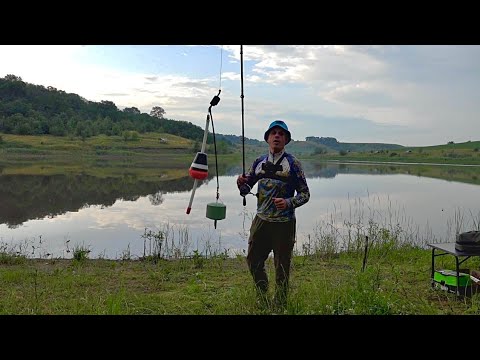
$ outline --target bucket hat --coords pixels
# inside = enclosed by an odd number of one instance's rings
[[[267,141],[270,130],[275,127],[279,127],[283,129],[286,133],[286,144],[288,144],[290,142],[291,138],[291,134],[285,122],[281,120],[274,120],[269,126],[266,132],[265,131],[264,137],[265,141]]]

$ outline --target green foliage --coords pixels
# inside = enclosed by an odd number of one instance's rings
[[[150,116],[155,117],[161,119],[163,119],[165,114],[165,110],[162,107],[158,106],[154,106],[151,111],[150,114]]]
[[[24,264],[26,261],[26,257],[23,255],[16,254],[14,253],[0,252],[0,264],[5,264],[9,265],[16,264]]]
[[[316,147],[313,152],[314,155],[319,155],[326,154],[327,152],[327,150],[325,148],[321,147]]]
[[[199,141],[195,141],[193,146],[192,147],[192,152],[197,153],[195,152],[200,152],[201,148],[201,145]]]
[[[203,268],[204,263],[204,259],[198,250],[194,250],[192,260],[193,258],[194,267],[198,269]]]
[[[161,106],[155,106],[149,114],[141,112],[138,108],[133,106],[119,110],[113,101],[104,100],[100,102],[90,101],[74,93],[68,93],[50,86],[46,87],[24,82],[21,77],[10,74],[0,79],[0,133],[24,135],[51,135],[61,137],[78,138],[84,141],[90,138],[101,134],[109,136],[123,136],[125,131],[135,131],[140,134],[155,132],[172,134],[196,141],[202,141],[204,129],[187,121],[179,121],[165,118],[166,111]],[[316,155],[339,151],[356,152],[362,152],[387,150],[404,149],[402,145],[375,143],[347,143],[339,142],[336,138],[311,136],[306,138],[307,141],[292,141],[287,148],[295,154]],[[257,153],[266,149],[265,142],[254,139],[242,138],[241,136],[216,134],[218,149],[218,154],[231,154],[245,141],[246,151],[253,151]],[[468,148],[473,149],[478,148],[478,142],[455,144],[451,141],[446,145],[441,145],[450,149]],[[213,144],[213,135],[209,133],[207,139],[208,145]],[[318,149],[319,144],[325,148],[325,153]]]
[[[73,249],[73,259],[79,262],[83,262],[89,257],[89,253],[92,251],[89,248],[83,245],[80,245],[76,244]]]
[[[252,280],[245,263],[245,257],[234,258],[214,257],[210,259],[197,257],[152,263],[133,260],[124,261],[92,259],[75,267],[76,260],[41,261],[29,259],[23,264],[1,264],[2,297],[0,297],[0,314],[103,314],[131,315],[148,314],[187,314],[219,315],[238,314],[337,315],[466,314],[480,314],[478,298],[456,299],[454,295],[432,289],[429,282],[431,251],[404,246],[389,252],[383,257],[372,253],[366,270],[362,273],[359,253],[344,253],[337,257],[325,258],[309,255],[304,263],[296,257],[293,258],[290,282],[291,288],[285,309],[278,309],[270,300],[274,292],[274,281],[267,295],[267,301],[264,307],[257,306]],[[273,276],[273,259],[269,258],[266,263],[268,275]]]
[[[21,82],[22,80],[22,78],[18,76],[11,74],[7,74],[4,79],[8,81],[15,82]]]
[[[285,308],[280,308],[271,300],[274,293],[274,265],[271,257],[266,260],[266,269],[272,283],[261,306],[256,302],[254,286],[243,255],[228,257],[226,252],[210,251],[209,258],[196,249],[190,257],[184,252],[178,257],[169,257],[168,261],[137,261],[130,258],[129,246],[120,260],[92,259],[86,262],[88,248],[76,245],[73,262],[67,259],[25,259],[24,263],[8,262],[0,263],[0,281],[3,285],[0,300],[0,314],[219,314],[358,315],[444,314],[480,314],[479,296],[457,300],[454,295],[432,289],[430,281],[431,251],[407,241],[409,230],[398,225],[385,225],[381,222],[369,221],[368,226],[362,227],[361,232],[370,235],[367,267],[362,264],[366,238],[359,235],[357,244],[339,249],[334,247],[329,257],[319,253],[321,238],[310,237],[302,255],[293,254],[289,295]],[[168,239],[169,230],[153,231],[145,230],[145,239],[158,239],[164,246],[175,243]],[[329,240],[338,243],[343,236],[332,225],[318,227]],[[445,269],[454,266],[452,258],[440,257],[437,265]],[[468,265],[471,269],[480,267],[480,258],[469,259]],[[358,225],[345,223],[339,226],[355,227]]]
[[[26,261],[26,257],[24,253],[24,249],[27,245],[19,244],[18,249],[15,247],[11,247],[6,243],[0,242],[0,264],[5,264],[9,265],[18,264],[22,264]]]
[[[124,131],[122,134],[123,140],[126,141],[138,141],[139,139],[139,135],[137,131]]]
[[[139,133],[152,132],[165,132],[194,140],[203,139],[203,129],[189,122],[164,119],[165,110],[158,106],[153,108],[151,114],[141,113],[137,107],[128,107],[122,111],[111,101],[104,100],[100,102],[89,101],[76,94],[70,93],[51,87],[47,87],[26,83],[19,77],[10,74],[0,79],[0,132],[8,134],[33,135],[74,136],[84,139],[103,133],[108,136],[121,135],[125,131],[135,131]]]
[[[331,153],[325,154],[322,158],[326,160],[338,160],[341,156],[342,160],[365,161],[386,162],[391,161],[391,157],[395,156],[395,162],[408,162],[444,164],[466,164],[475,165],[480,164],[480,157],[478,157],[475,150],[480,148],[480,141],[469,141],[462,143],[422,147],[407,148],[401,151],[395,151],[396,155],[392,155],[392,152],[388,153],[389,150],[370,150],[368,153],[364,152],[357,152],[351,151],[346,155],[342,155]]]
[[[356,152],[377,151],[384,150],[400,150],[404,148],[403,146],[395,144],[375,143],[351,143],[339,142],[336,138],[328,137],[322,137],[310,136],[306,138],[306,142],[312,144],[313,142],[315,146],[321,145],[332,152],[341,152],[339,151]]]
[[[225,154],[232,153],[233,151],[231,146],[228,142],[221,140],[220,141],[216,141],[216,148],[217,154]],[[210,147],[213,151],[214,146],[210,146]]]
[[[134,107],[129,107],[131,108],[125,108],[122,110],[126,113],[133,114],[141,114],[140,110],[138,108]]]

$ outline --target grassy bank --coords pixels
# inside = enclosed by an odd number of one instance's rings
[[[67,165],[73,162],[88,165],[144,167],[151,167],[161,163],[166,167],[181,163],[183,167],[190,164],[199,144],[191,140],[165,133],[138,134],[133,138],[126,139],[120,136],[109,136],[101,135],[83,139],[72,137],[38,136],[0,134],[0,164],[26,164],[37,162],[63,164]],[[314,154],[307,152],[298,144],[289,145],[286,149],[302,159],[325,161],[351,161],[393,163],[427,163],[461,165],[480,165],[480,141],[424,147],[414,147],[397,150],[388,150],[364,152],[332,152],[321,154]],[[247,167],[258,155],[267,151],[266,143],[261,146],[245,146]],[[242,148],[238,146],[228,155],[223,154],[218,157],[242,164]],[[208,144],[206,150],[213,161],[213,144]],[[304,145],[308,142],[297,142]]]
[[[286,308],[282,310],[269,305],[261,307],[256,304],[254,291],[244,256],[229,258],[220,254],[207,257],[197,256],[167,260],[149,257],[139,260],[118,260],[90,259],[84,254],[70,259],[33,259],[2,253],[0,257],[0,314],[233,314],[295,314],[299,315],[322,314],[364,314],[373,315],[418,314],[480,314],[479,297],[456,299],[454,295],[430,287],[430,251],[406,245],[385,244],[369,250],[363,272],[364,251],[346,252],[338,254],[318,253],[294,256],[291,275],[291,290]],[[446,257],[437,259],[437,265],[442,268],[452,268],[454,262]],[[267,266],[270,279],[274,279],[272,259],[268,259]],[[470,259],[469,264],[472,268],[480,266],[477,259]]]
[[[69,174],[85,174],[100,177],[133,175],[143,179],[170,180],[188,176],[188,170],[196,153],[193,141],[170,134],[149,133],[139,135],[137,140],[126,140],[119,136],[97,136],[85,139],[49,136],[25,136],[5,134],[0,134],[2,140],[0,144],[0,174],[48,175]],[[227,163],[241,164],[241,155],[237,154],[221,155],[218,160],[219,166],[223,166]],[[214,170],[214,158],[210,152],[209,156],[210,166]]]
[[[161,162],[166,166],[174,167],[177,162],[185,162],[187,158],[191,158],[193,143],[189,140],[169,134],[150,133],[141,135],[135,140],[126,140],[118,136],[97,136],[85,139],[49,136],[26,136],[3,134],[0,146],[1,163],[12,165],[23,165],[33,163],[53,163],[59,165],[63,164],[67,165],[73,163],[87,166],[118,165],[128,165],[138,167],[148,167]]]
[[[444,145],[420,147],[408,147],[398,150],[387,150],[364,152],[347,152],[331,153],[312,155],[314,157],[325,160],[348,161],[388,162],[413,163],[455,164],[476,165],[480,165],[480,141],[471,141],[457,144],[452,143]]]

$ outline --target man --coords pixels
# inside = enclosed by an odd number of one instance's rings
[[[254,280],[259,297],[265,301],[268,288],[268,278],[265,269],[265,262],[273,249],[276,283],[274,302],[276,306],[286,306],[291,258],[295,240],[296,223],[295,208],[303,205],[309,201],[310,193],[301,164],[298,159],[285,151],[285,147],[291,140],[291,134],[285,122],[280,120],[275,120],[270,125],[263,136],[269,147],[269,153],[261,156],[256,159],[245,176],[241,175],[237,178],[237,185],[242,196],[248,194],[253,186],[258,182],[257,205],[257,213],[252,222],[248,244],[247,263]]]

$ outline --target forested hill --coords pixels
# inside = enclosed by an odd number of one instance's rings
[[[204,129],[189,122],[164,118],[165,110],[159,106],[155,106],[149,114],[140,112],[139,108],[133,107],[125,108],[121,110],[111,101],[92,102],[74,93],[68,93],[50,86],[35,85],[22,81],[21,77],[13,75],[8,75],[0,79],[0,133],[27,135],[37,135],[48,134],[58,136],[78,136],[84,138],[101,134],[112,135],[121,135],[126,131],[169,133],[193,140],[203,140]]]
[[[154,106],[149,114],[140,112],[137,107],[129,107],[119,110],[114,102],[105,100],[100,102],[90,101],[74,93],[68,93],[50,86],[36,85],[24,82],[21,77],[9,74],[0,79],[0,133],[23,135],[46,135],[79,137],[83,139],[102,134],[109,136],[116,135],[130,136],[132,132],[144,133],[149,132],[168,133],[196,141],[195,147],[199,150],[205,129],[190,122],[165,118],[166,111],[161,106]],[[319,154],[327,152],[373,151],[377,150],[400,149],[402,145],[374,143],[340,143],[334,138],[320,138],[312,136],[302,141],[292,141],[288,148],[299,154]],[[216,134],[217,149],[219,153],[231,152],[242,143],[242,136]],[[245,138],[245,144],[248,151],[263,151],[265,147],[265,142],[254,139]],[[208,143],[213,144],[213,136],[209,132]]]
[[[398,150],[404,148],[404,146],[396,144],[376,143],[350,143],[338,142],[337,138],[329,137],[319,137],[311,136],[306,138],[306,142],[311,142],[322,145],[332,150],[337,151],[348,151],[356,152],[369,151],[392,150]]]

